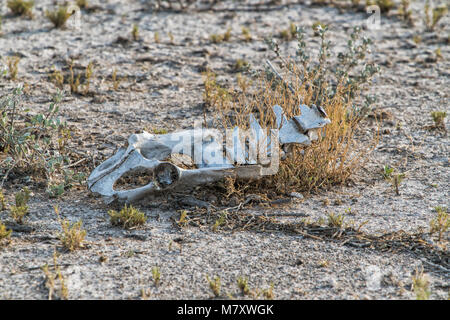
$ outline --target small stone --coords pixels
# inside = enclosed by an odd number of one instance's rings
[[[295,192],[293,192],[289,194],[291,195],[289,196],[300,199],[304,199],[304,197],[301,193]]]

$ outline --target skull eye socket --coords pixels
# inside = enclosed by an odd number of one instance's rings
[[[154,177],[153,169],[148,168],[138,167],[123,174],[115,183],[113,187],[114,190],[120,191],[133,189],[145,186],[146,185],[153,181]]]
[[[176,166],[170,163],[161,163],[155,169],[155,180],[157,183],[161,188],[165,188],[175,183],[179,180],[179,172]]]

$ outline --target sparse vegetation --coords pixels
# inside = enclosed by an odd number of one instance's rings
[[[228,28],[226,32],[222,34],[211,34],[210,37],[210,41],[217,44],[218,43],[230,41],[231,37],[231,28]]]
[[[265,289],[262,290],[262,293],[265,299],[269,300],[273,300],[274,298],[274,292],[273,294],[274,285],[275,284],[271,283],[269,288]]]
[[[5,225],[1,222],[0,223],[0,247],[10,238],[12,231],[13,230],[8,230]]]
[[[207,274],[206,278],[209,284],[209,286],[213,293],[215,297],[219,297],[221,292],[221,280],[219,276],[215,276],[213,280],[210,279],[208,275]]]
[[[88,0],[76,0],[76,4],[79,8],[83,9],[86,9],[88,6]]]
[[[396,6],[393,0],[366,0],[366,4],[367,6],[372,5],[377,5],[380,7],[380,11],[383,13],[387,13]]]
[[[318,266],[321,268],[328,268],[329,264],[329,261],[327,260],[320,260]]]
[[[400,195],[400,193],[399,189],[400,185],[404,179],[405,178],[405,174],[403,173],[397,173],[399,174],[395,174],[391,179],[391,181],[394,187],[396,195]]]
[[[30,192],[28,188],[24,187],[21,191],[17,192],[15,196],[15,205],[10,207],[10,214],[14,221],[19,224],[23,224],[24,220],[24,218],[28,213],[28,206],[27,204],[30,198]]]
[[[399,9],[399,13],[405,22],[412,26],[413,24],[412,14],[412,10],[408,7],[410,7],[410,0],[401,0],[401,6]]]
[[[153,267],[152,269],[152,273],[153,281],[156,287],[157,286],[158,286],[160,282],[161,276],[160,270],[159,267]]]
[[[159,31],[158,33],[157,30],[154,34],[154,42],[156,43],[160,43]]]
[[[321,106],[329,116],[331,123],[326,128],[327,135],[318,134],[319,138],[312,146],[304,149],[300,146],[294,148],[291,156],[282,161],[277,174],[266,178],[255,184],[259,191],[269,188],[281,193],[300,192],[316,190],[345,182],[360,166],[377,142],[377,136],[374,136],[372,147],[359,149],[353,137],[359,123],[367,114],[373,100],[367,100],[361,107],[355,106],[354,99],[359,96],[372,76],[378,71],[378,67],[373,64],[365,62],[365,57],[371,43],[370,39],[361,37],[359,28],[354,29],[348,42],[347,50],[337,55],[338,64],[331,68],[328,61],[331,54],[330,43],[326,38],[327,26],[317,25],[313,31],[318,34],[321,45],[317,59],[311,58],[305,38],[307,32],[302,28],[297,28],[298,51],[296,59],[287,61],[281,54],[279,47],[273,40],[267,39],[270,48],[276,53],[283,73],[284,81],[280,81],[270,69],[255,80],[252,86],[235,94],[217,84],[215,73],[209,72],[205,73],[204,78],[205,87],[204,100],[207,106],[212,106],[217,111],[217,119],[222,128],[231,128],[236,125],[244,129],[247,129],[249,113],[256,112],[259,116],[258,120],[263,128],[274,128],[274,115],[267,111],[277,104],[283,108],[288,119],[299,112],[297,108],[299,103],[309,105],[313,104]]]
[[[45,11],[45,15],[50,22],[52,23],[55,28],[61,28],[65,27],[67,21],[71,16],[71,11],[70,13],[67,6],[59,6],[58,8],[52,11],[47,10]]]
[[[236,72],[241,72],[248,71],[250,68],[251,67],[249,62],[245,60],[241,59],[237,59],[234,65],[233,66],[233,71]]]
[[[55,84],[55,86],[61,90],[63,90],[64,84],[64,75],[58,70],[54,67],[53,68],[53,72],[49,74],[50,81]]]
[[[248,284],[248,279],[243,277],[239,277],[237,280],[237,283],[240,290],[243,295],[248,295],[250,294],[250,290]]]
[[[182,210],[180,213],[180,217],[178,221],[178,225],[181,227],[185,227],[187,224],[188,223],[187,212],[186,210]]]
[[[87,95],[89,92],[90,85],[90,81],[93,75],[94,70],[93,69],[93,63],[89,62],[85,69],[84,75],[84,80],[83,84],[81,84],[81,80],[82,74],[80,73],[76,74],[74,70],[74,62],[73,60],[68,64],[70,74],[69,76],[69,80],[70,92],[74,94],[80,94]]]
[[[16,56],[12,57],[10,57],[7,59],[8,71],[9,78],[12,80],[16,80],[17,79],[18,71],[19,70],[18,67],[20,60],[20,58]]]
[[[53,263],[52,267],[47,264],[41,268],[44,274],[45,278],[45,285],[48,290],[48,300],[52,300],[56,295],[56,298],[61,299],[67,300],[69,296],[68,288],[66,284],[66,280],[62,274],[61,269],[58,263],[57,258],[56,250],[53,255]]]
[[[210,71],[205,71],[207,72],[203,73],[205,92],[204,90],[204,100],[207,106],[213,106],[220,109],[225,107],[226,104],[231,101],[231,96],[228,90],[224,88],[218,84],[216,78],[216,74]]]
[[[57,216],[62,229],[62,233],[59,233],[58,236],[64,248],[70,251],[74,251],[75,250],[83,247],[83,242],[86,235],[86,230],[82,229],[82,220],[72,224],[66,219],[61,219],[59,213],[58,207],[54,207],[54,210]]]
[[[445,118],[447,117],[447,113],[443,111],[433,111],[432,113],[431,111],[431,116],[434,122],[434,128],[445,129]]]
[[[384,179],[392,184],[395,190],[396,195],[400,195],[400,193],[399,188],[401,183],[404,179],[406,177],[405,173],[396,173],[396,172],[395,168],[388,166],[390,165],[384,165],[382,174]]]
[[[215,222],[212,228],[213,231],[216,232],[220,226],[224,225],[226,221],[226,212],[223,212],[220,216]]]
[[[252,41],[252,36],[249,29],[245,27],[242,27],[242,32],[243,40],[248,42],[251,41]]]
[[[280,38],[281,38],[286,41],[290,41],[294,39],[296,39],[297,33],[297,28],[295,24],[294,23],[290,23],[289,28],[287,29],[282,30],[280,33]]]
[[[336,228],[341,228],[344,226],[344,222],[345,216],[344,216],[341,214],[338,215],[333,213],[329,213],[327,218],[328,220],[328,226]]]
[[[33,14],[32,13],[32,9],[34,6],[34,2],[33,0],[29,1],[23,0],[8,0],[7,2],[7,6],[11,11],[14,15],[18,15],[25,16],[32,18]]]
[[[424,22],[426,27],[426,31],[430,32],[434,31],[440,20],[447,14],[448,10],[447,4],[443,4],[437,7],[435,7],[431,8],[430,1],[426,0],[424,7]]]
[[[428,300],[430,296],[429,281],[429,276],[423,273],[423,267],[421,270],[415,269],[415,273],[412,277],[412,288],[416,296],[417,301],[418,300]]]
[[[70,137],[70,133],[65,123],[61,122],[57,115],[59,111],[59,106],[62,96],[59,92],[53,97],[53,101],[48,108],[45,113],[29,114],[30,109],[23,106],[21,100],[23,92],[21,85],[9,94],[0,97],[0,152],[5,156],[0,159],[0,172],[3,177],[0,186],[4,184],[11,172],[18,174],[26,173],[36,178],[45,178],[45,185],[51,184],[55,185],[62,179],[67,182],[75,182],[78,178],[82,179],[82,175],[75,174],[67,167],[70,163],[65,148],[66,142]]]
[[[447,212],[447,208],[439,206],[437,206],[436,208],[435,206],[436,216],[430,222],[430,234],[434,234],[437,233],[438,235],[438,241],[442,241],[443,237],[443,236],[448,230],[450,226],[450,221],[449,216]]]
[[[132,28],[131,34],[134,41],[138,41],[139,39],[139,26],[136,24],[134,24]]]
[[[3,211],[5,211],[7,209],[7,205],[6,202],[5,197],[2,191],[0,189],[0,212]]]
[[[147,219],[144,213],[130,205],[130,206],[125,205],[119,212],[112,210],[109,211],[108,214],[110,217],[111,224],[115,226],[120,226],[126,229],[129,229],[144,225]]]
[[[392,175],[395,169],[389,166],[390,165],[385,165],[383,168],[383,175],[384,179],[388,180],[392,178]]]
[[[113,83],[113,87],[114,91],[117,91],[119,87],[120,83],[123,80],[121,79],[117,76],[117,69],[115,68],[114,67],[113,72],[111,76]]]

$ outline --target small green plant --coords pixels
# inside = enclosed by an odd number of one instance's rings
[[[29,1],[21,0],[8,0],[7,2],[7,6],[11,11],[14,15],[18,15],[25,16],[32,18],[32,9],[34,5],[34,1],[33,0]]]
[[[90,79],[92,78],[93,74],[93,63],[91,62],[90,61],[85,70],[85,77],[84,92],[85,96],[89,91],[90,85]]]
[[[66,219],[61,219],[59,213],[59,209],[55,205],[54,210],[57,216],[62,229],[62,233],[59,233],[58,236],[64,248],[70,251],[74,251],[75,250],[83,247],[83,242],[86,235],[86,230],[82,229],[82,220],[72,224]]]
[[[372,5],[378,5],[382,13],[387,13],[392,9],[395,7],[395,2],[394,4],[393,0],[366,0],[366,2],[367,6]]]
[[[252,36],[249,29],[245,27],[242,27],[242,34],[244,41],[248,42],[252,40]]]
[[[320,260],[318,266],[321,268],[327,268],[329,265],[329,261],[327,260]]]
[[[417,45],[422,42],[422,37],[419,35],[414,35],[413,38],[413,42]]]
[[[430,32],[435,30],[436,27],[440,20],[447,14],[448,10],[448,8],[446,4],[437,7],[431,8],[430,3],[429,0],[427,0],[424,7],[424,21],[426,28],[426,30]],[[431,9],[431,13],[430,14],[430,9]]]
[[[74,62],[73,60],[68,64],[70,75],[69,80],[69,84],[71,93],[77,94],[77,93],[81,94],[86,95],[89,93],[90,83],[90,81],[93,75],[93,63],[91,62],[86,66],[84,74],[84,82],[85,83],[81,84],[81,78],[82,74],[81,73],[75,74],[74,70]]]
[[[88,0],[76,0],[76,4],[79,8],[83,9],[86,9],[88,6]]]
[[[220,216],[215,222],[212,228],[213,231],[216,232],[220,226],[224,225],[226,221],[226,216],[227,218],[226,212],[223,212]]]
[[[336,228],[342,228],[343,226],[345,217],[341,214],[337,215],[333,213],[329,213],[327,219],[328,217],[328,226]]]
[[[159,267],[156,267],[156,266],[152,268],[152,275],[155,286],[158,286],[160,282],[161,275]]]
[[[154,42],[156,43],[160,43],[159,31],[158,33],[157,30],[154,34]]]
[[[445,118],[447,117],[447,113],[443,111],[433,111],[432,113],[431,111],[431,116],[434,122],[434,128],[445,128]]]
[[[54,67],[53,70],[53,72],[49,74],[50,81],[54,83],[56,87],[62,90],[64,85],[64,75],[58,70]]]
[[[231,37],[231,28],[228,28],[226,32],[223,34],[211,34],[209,38],[212,43],[220,43],[225,41],[229,41]]]
[[[61,196],[65,191],[65,184],[63,183],[59,183],[61,184],[51,185],[51,184],[48,186],[47,193],[48,194],[50,198],[57,198]]]
[[[243,277],[239,277],[237,280],[237,284],[243,295],[247,295],[250,294],[250,290],[248,284],[248,279]]]
[[[7,208],[6,200],[4,195],[2,191],[0,189],[0,212],[6,210]]]
[[[18,71],[18,65],[20,61],[20,58],[16,56],[12,57],[10,57],[7,59],[8,71],[9,77],[11,80],[15,80],[17,79]]]
[[[130,205],[129,208],[126,204],[119,212],[112,210],[109,211],[108,214],[110,217],[111,224],[115,226],[120,226],[126,229],[128,229],[144,225],[147,219],[144,213]]]
[[[223,41],[223,37],[221,35],[215,34],[211,34],[210,36],[210,40],[211,42],[216,44],[221,42]]]
[[[2,244],[3,243],[7,241],[7,239],[9,239],[12,232],[12,230],[8,230],[4,224],[0,222],[0,248]]]
[[[288,41],[295,39],[297,34],[297,28],[295,24],[291,22],[288,29],[285,29],[280,32],[280,36],[283,40]]]
[[[206,106],[223,106],[231,100],[231,96],[228,90],[219,85],[216,80],[216,74],[210,71],[203,72],[205,90],[203,96]]]
[[[223,35],[223,41],[227,41],[226,42],[230,40],[231,38],[231,28],[228,28],[226,32]]]
[[[188,215],[187,217],[188,212],[186,210],[182,210],[180,213],[180,217],[178,221],[179,222],[177,222],[180,227],[185,227],[187,225],[188,221]]]
[[[411,25],[413,25],[412,15],[412,11],[413,10],[409,9],[410,4],[410,0],[401,0],[401,6],[399,9],[399,13],[405,22],[406,22]]]
[[[387,180],[391,179],[392,177],[393,171],[394,173],[394,168],[390,167],[389,165],[385,165],[383,168],[383,178]]]
[[[131,35],[132,35],[132,39],[135,41],[137,41],[139,38],[139,26],[136,24],[134,24],[132,28]]]
[[[400,174],[395,174],[391,179],[391,181],[394,187],[396,195],[400,195],[399,189],[400,185],[404,179],[406,175],[403,173],[398,173]]]
[[[215,276],[213,280],[210,279],[208,275],[207,274],[206,278],[213,293],[215,297],[219,297],[221,292],[221,280],[219,276]]]
[[[435,207],[435,209],[436,213],[437,211],[436,217],[431,220],[430,223],[430,234],[438,233],[438,241],[441,241],[445,232],[447,232],[450,226],[450,221],[449,216],[447,212],[447,208],[439,206]]]
[[[406,176],[404,173],[396,173],[394,168],[390,167],[389,165],[385,165],[383,168],[383,178],[388,181],[391,182],[394,187],[396,195],[400,195],[399,188],[400,185]]]
[[[423,267],[421,270],[415,269],[415,273],[412,277],[412,288],[416,296],[417,301],[418,300],[428,300],[430,296],[430,292],[429,285],[430,283],[428,275],[424,274],[423,271]]]
[[[164,128],[155,128],[152,130],[154,134],[167,134],[168,132],[168,130]]]
[[[117,91],[119,87],[120,83],[123,80],[118,77],[117,76],[117,69],[115,68],[114,67],[112,75],[113,87],[114,91]]]
[[[48,299],[52,300],[55,294],[57,298],[67,300],[69,296],[68,288],[66,284],[66,280],[62,274],[60,265],[58,264],[56,250],[53,255],[53,266],[48,266],[50,265],[46,264],[40,269],[43,271],[45,278],[45,285],[48,290]]]
[[[28,188],[26,187],[25,187],[15,195],[15,205],[10,207],[10,214],[16,223],[21,224],[24,222],[24,218],[28,213],[28,208],[27,204],[29,200],[31,194]]]
[[[233,66],[233,71],[236,72],[241,72],[248,71],[250,68],[250,63],[245,60],[241,59],[237,59],[234,65]]]
[[[269,300],[273,300],[274,298],[274,292],[273,294],[274,285],[275,284],[271,283],[269,288],[265,289],[262,290],[262,293],[265,299]]]
[[[47,10],[45,11],[45,15],[49,21],[53,24],[55,28],[63,28],[68,20],[72,14],[72,13],[68,11],[68,7],[66,6],[59,6],[58,8],[52,11]]]

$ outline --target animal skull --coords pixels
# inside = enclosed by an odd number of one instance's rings
[[[277,170],[280,153],[282,158],[293,149],[288,147],[294,144],[309,145],[318,138],[316,130],[331,122],[321,107],[301,105],[299,107],[301,114],[288,120],[280,106],[276,105],[272,108],[276,118],[276,129],[270,129],[270,138],[266,134],[253,115],[250,115],[250,130],[244,132],[237,127],[227,131],[226,144],[224,145],[221,132],[215,129],[196,128],[167,134],[157,135],[146,132],[131,135],[128,140],[128,147],[119,149],[113,156],[94,169],[87,181],[90,190],[103,196],[108,203],[116,199],[128,202],[132,202],[155,192],[181,187],[212,183],[230,175],[239,179],[258,179],[264,175],[275,174]],[[150,174],[151,178],[146,185],[126,190],[115,190],[114,186],[121,177],[130,173],[139,174],[143,173]],[[181,162],[176,160],[179,155],[190,157],[197,167],[193,169],[187,169],[173,163]]]

